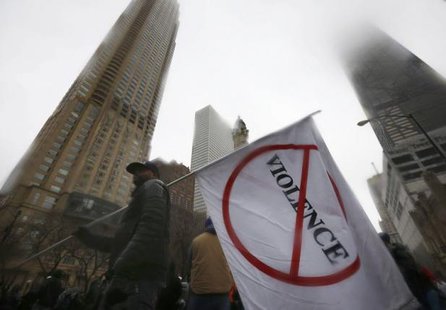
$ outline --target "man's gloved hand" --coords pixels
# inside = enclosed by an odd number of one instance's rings
[[[81,240],[83,240],[88,239],[91,234],[90,230],[85,226],[82,225],[78,227],[77,230],[72,233],[72,235],[76,237]]]

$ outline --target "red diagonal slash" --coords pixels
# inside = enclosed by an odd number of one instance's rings
[[[304,213],[304,207],[306,199],[306,193],[308,176],[310,153],[310,149],[306,148],[304,151],[301,179],[300,185],[299,198],[298,202],[296,220],[293,250],[291,261],[290,274],[291,277],[298,276],[300,260],[302,244],[303,217]]]

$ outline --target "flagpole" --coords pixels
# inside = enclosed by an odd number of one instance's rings
[[[70,235],[65,238],[55,243],[41,251],[32,255],[24,260],[12,269],[18,268],[31,260],[43,254],[72,239],[75,235]],[[224,159],[235,152],[232,152],[222,157],[212,161],[201,167],[167,184],[166,186],[169,187],[191,176]],[[103,221],[127,209],[129,205],[127,205],[115,211],[93,221],[84,226],[91,227],[98,223]],[[320,113],[322,110],[318,110],[302,118],[305,119],[311,117],[316,114]],[[249,144],[237,149],[236,151],[239,151],[247,147]]]

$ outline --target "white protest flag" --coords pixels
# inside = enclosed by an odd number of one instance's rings
[[[311,117],[307,117],[298,123],[267,136],[210,165],[197,173],[198,182],[243,302],[246,309],[355,309],[415,309],[417,304],[406,285],[391,256],[377,235],[367,217],[334,162]]]

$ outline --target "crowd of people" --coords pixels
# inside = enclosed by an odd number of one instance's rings
[[[60,270],[56,270],[46,277],[41,279],[36,279],[33,285],[24,293],[20,286],[15,285],[0,293],[0,310],[91,310],[98,309],[105,289],[107,286],[107,281],[105,277],[98,278],[90,284],[87,293],[77,286],[66,286],[66,275]],[[189,303],[190,299],[190,286],[185,282],[181,282],[181,277],[176,276],[174,272],[174,265],[171,264],[167,281],[166,286],[160,290],[156,303],[155,309],[160,310],[174,310],[203,309],[202,304],[198,305]],[[231,286],[230,290],[228,294],[221,293],[217,294],[220,298],[216,298],[216,302],[226,299],[228,302],[223,304],[223,308],[213,307],[217,305],[214,303],[212,309],[242,310],[244,309],[235,286]],[[212,300],[213,294],[208,295],[201,296],[209,296],[208,300]],[[220,297],[225,295],[225,299]],[[124,307],[122,309],[132,309]]]
[[[191,246],[189,266],[190,272],[186,279],[190,282],[190,287],[175,274],[175,266],[169,264],[169,250],[170,195],[167,187],[160,179],[158,167],[152,161],[130,163],[125,169],[133,176],[134,189],[128,206],[121,217],[117,231],[113,237],[95,234],[86,226],[81,226],[72,234],[88,247],[104,252],[110,253],[109,266],[103,281],[94,281],[85,295],[79,288],[64,288],[60,271],[49,274],[38,288],[29,290],[22,298],[19,289],[13,288],[2,295],[0,309],[30,309],[34,310],[57,309],[124,309],[201,310],[211,309],[216,310],[243,309],[213,225],[210,219],[206,221],[204,233],[195,238]]]
[[[390,236],[386,233],[378,233],[381,239],[389,251],[398,267],[407,285],[412,293],[417,299],[424,309],[433,310],[437,310],[446,309],[446,297],[443,282],[439,279],[427,268],[418,264],[408,249],[408,248],[401,244],[396,242],[391,242]]]
[[[33,310],[56,309],[60,310],[77,309],[87,309],[86,305],[93,298],[92,294],[94,291],[94,282],[91,286],[86,295],[79,287],[65,287],[64,283],[66,276],[64,272],[60,270],[56,270],[43,279],[36,279],[33,284],[26,293],[23,293],[20,287],[16,285],[8,290],[3,291],[0,300],[0,309],[11,310],[21,309],[26,310],[32,309]]]
[[[156,310],[244,310],[243,305],[228,266],[211,219],[206,219],[204,232],[196,237],[191,244],[185,281],[175,273],[175,265],[169,263],[169,240],[170,198],[168,189],[160,179],[159,170],[153,162],[148,161],[143,163],[135,162],[128,165],[126,170],[133,175],[133,182],[135,186],[130,203],[121,218],[119,226],[113,238],[95,234],[86,226],[80,226],[74,234],[86,246],[101,251],[110,253],[109,268],[104,276],[93,281],[86,292],[76,287],[64,287],[64,272],[57,270],[46,276],[39,285],[34,285],[22,296],[23,290],[17,286],[1,292],[0,301],[0,309],[12,310],[19,309],[44,310],[107,309]],[[428,272],[416,263],[406,247],[390,241],[390,236],[382,232],[380,236],[396,262],[411,292],[418,300],[424,309],[433,310],[446,309],[441,300],[444,296],[439,288],[441,283]]]
[[[98,278],[89,285],[89,289],[85,293],[80,287],[66,286],[66,275],[60,270],[56,270],[43,279],[37,279],[24,295],[22,291],[22,288],[16,285],[3,292],[0,296],[0,309],[5,310],[45,310],[49,309],[60,310],[89,310],[98,309],[105,289],[107,286],[107,281],[105,277]],[[179,277],[174,276],[168,278],[167,286],[160,291],[156,305],[156,309],[177,310],[184,310],[186,305],[187,295],[187,291],[181,282]]]

